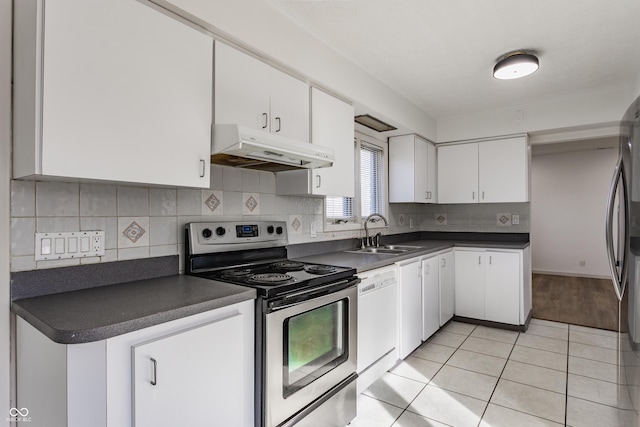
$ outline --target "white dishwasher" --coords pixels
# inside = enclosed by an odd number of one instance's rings
[[[395,265],[364,272],[357,276],[362,280],[358,286],[358,351],[357,356],[358,392],[362,391],[381,376],[397,362],[398,358],[397,342],[398,326],[397,301],[398,288],[397,267]]]

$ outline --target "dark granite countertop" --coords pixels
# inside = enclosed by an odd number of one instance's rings
[[[137,281],[14,300],[11,306],[12,312],[21,317],[55,342],[63,344],[87,343],[108,338],[180,318],[256,298],[254,289],[191,276],[179,275],[168,276]]]
[[[413,258],[426,255],[455,247],[460,247],[521,250],[529,246],[529,242],[500,241],[492,240],[411,240],[403,241],[398,244],[412,246],[420,246],[421,249],[397,255],[388,255],[346,252],[344,250],[300,257],[295,259],[299,261],[310,262],[355,268],[359,273],[370,270],[394,264],[394,263]]]

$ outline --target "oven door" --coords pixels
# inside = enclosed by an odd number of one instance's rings
[[[265,346],[264,373],[265,425],[276,426],[282,423],[337,386],[346,378],[356,372],[357,320],[357,288],[358,278],[352,278],[336,284],[327,285],[315,290],[295,295],[292,302],[281,299],[269,304],[270,309],[265,316]]]

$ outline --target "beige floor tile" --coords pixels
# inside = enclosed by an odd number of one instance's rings
[[[613,364],[617,364],[617,352],[618,351],[601,347],[578,343],[570,342],[569,345],[569,355],[598,361]]]
[[[438,344],[426,342],[419,347],[411,353],[411,356],[417,357],[439,363],[445,363],[451,356],[456,350],[456,348],[445,346]]]
[[[567,356],[562,354],[516,345],[511,353],[510,360],[513,360],[533,365],[540,366],[565,372],[567,371]]]
[[[464,342],[467,337],[459,334],[446,332],[441,331],[437,333],[432,337],[429,340],[430,343],[438,344],[451,347],[457,348]]]
[[[507,358],[511,352],[513,345],[480,338],[470,337],[461,345],[460,348],[466,350],[489,355],[503,358]]]
[[[606,336],[597,334],[578,331],[570,330],[569,335],[569,341],[572,342],[607,348],[610,349],[617,350],[617,337]]]
[[[536,324],[540,325],[553,327],[568,330],[569,326],[568,324],[564,323],[545,320],[540,319],[532,318],[530,322],[530,326],[532,324]]]
[[[538,324],[533,324],[532,322],[529,326],[525,334],[532,335],[542,336],[544,337],[562,340],[568,340],[568,330],[566,329],[549,326]]]
[[[403,409],[399,408],[365,395],[362,394],[358,396],[357,407],[358,412],[356,418],[348,425],[352,427],[390,427],[403,411]]]
[[[587,327],[575,325],[570,325],[570,330],[595,334],[605,336],[616,338],[618,334],[616,331]]]
[[[622,409],[633,409],[627,386],[618,386],[617,384],[572,374],[568,374],[568,379],[567,394],[570,396]]]
[[[564,425],[563,423],[557,423],[521,412],[490,403],[487,408],[480,424],[480,427],[560,427]]]
[[[440,330],[451,333],[455,333],[467,336],[473,332],[477,325],[466,323],[452,321]]]
[[[640,425],[640,420],[636,411],[621,410],[608,406],[569,396],[567,399],[567,426],[574,427],[627,427]]]
[[[478,326],[471,334],[472,337],[481,338],[502,342],[509,344],[514,344],[518,336],[519,332],[486,327],[484,326]]]
[[[431,385],[481,400],[488,401],[498,381],[498,377],[495,377],[450,366],[445,365],[434,377],[430,384]]]
[[[362,393],[365,395],[403,409],[406,408],[425,386],[423,383],[406,378],[391,373],[387,373],[375,382]]]
[[[517,345],[549,351],[561,354],[567,354],[567,343],[566,341],[549,338],[533,335],[524,334],[520,334],[516,343],[516,347]]]
[[[615,364],[611,364],[572,356],[569,356],[568,372],[574,374],[601,380],[616,383],[620,380],[624,381],[624,375],[618,376],[618,368]]]
[[[491,399],[492,403],[532,415],[559,423],[564,423],[565,413],[565,395],[514,382],[507,380],[501,378]]]
[[[566,373],[548,368],[536,366],[519,362],[513,360],[509,360],[505,368],[501,378],[528,385],[563,394],[566,392]]]
[[[391,427],[449,427],[448,425],[439,422],[405,410],[399,418]]]
[[[399,364],[391,370],[392,373],[400,376],[424,383],[428,383],[443,365],[440,363],[430,361],[413,356],[409,356]]]
[[[477,426],[486,407],[487,402],[449,391],[428,384],[425,388],[411,404],[407,410],[409,411],[452,426],[461,427],[473,427]]]
[[[459,348],[447,362],[446,365],[452,366],[492,376],[499,377],[506,363],[506,359],[460,349]]]

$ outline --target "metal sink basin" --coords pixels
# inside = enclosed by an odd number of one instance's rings
[[[397,255],[406,253],[421,249],[421,247],[417,246],[390,245],[389,245],[377,247],[369,247],[358,249],[345,251],[351,253],[377,254],[387,255]]]

